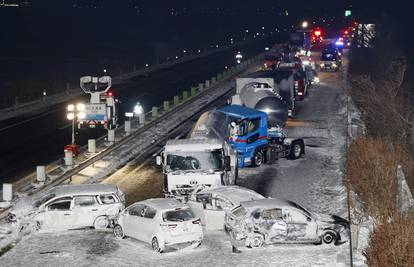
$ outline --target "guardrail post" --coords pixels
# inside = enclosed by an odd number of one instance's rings
[[[4,183],[3,186],[3,201],[10,202],[11,202],[13,197],[12,188],[12,184],[10,183]]]
[[[96,153],[96,140],[94,139],[88,139],[88,152],[91,153]],[[127,133],[130,132],[130,125],[131,125],[129,120],[125,121],[125,130]],[[129,131],[127,131],[127,122],[129,122]]]
[[[115,142],[115,130],[113,129],[108,129],[108,137],[107,135],[108,142]]]
[[[198,88],[199,92],[202,92],[204,89],[204,84],[203,83],[199,83]]]
[[[174,96],[173,101],[174,106],[180,105],[178,104],[180,103],[179,96]]]
[[[192,87],[191,90],[191,95],[192,97],[196,95],[197,91],[197,87]]]
[[[183,101],[186,101],[188,98],[188,91],[183,91]]]
[[[205,83],[205,87],[206,89],[210,87],[210,80],[206,80]]]
[[[127,135],[130,134],[131,130],[131,120],[127,119],[126,121],[125,119],[124,128],[125,132]],[[91,152],[94,153],[96,152]]]
[[[145,113],[143,112],[139,114],[139,123],[140,125],[144,125],[145,123]]]
[[[170,102],[168,101],[164,101],[163,103],[163,107],[164,111],[168,111],[170,107],[169,106]]]
[[[36,169],[36,176],[37,182],[41,182],[39,183],[45,182],[46,178],[45,170],[45,166],[37,166]]]
[[[153,108],[152,106],[152,113],[151,111],[152,117],[153,118],[159,117],[158,116],[158,107],[154,106]]]
[[[215,84],[216,82],[216,77],[212,77],[211,80],[211,84]]]

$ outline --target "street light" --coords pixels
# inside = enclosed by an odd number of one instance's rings
[[[66,109],[66,118],[71,121],[72,121],[72,135],[71,144],[75,144],[75,118],[80,119],[82,120],[86,118],[86,114],[85,110],[86,108],[85,104],[81,103],[79,103],[75,106],[74,104],[69,104]]]
[[[137,115],[139,115],[143,113],[143,109],[142,105],[138,102],[137,103],[134,107],[134,113]]]
[[[308,27],[308,22],[307,21],[303,21],[302,24],[302,28],[305,29]]]

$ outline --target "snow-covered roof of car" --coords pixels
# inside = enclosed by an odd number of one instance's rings
[[[81,185],[62,185],[54,187],[47,191],[46,194],[53,193],[57,196],[63,195],[84,194],[94,194],[109,193],[113,193],[117,191],[117,186],[109,184],[83,184]]]
[[[250,201],[244,201],[240,203],[243,207],[250,209],[255,208],[278,208],[289,207],[293,207],[293,206],[289,201],[281,199],[275,198],[265,198],[267,199],[262,199]]]
[[[210,187],[202,190],[197,193],[198,194],[209,194],[209,193],[213,194],[218,195],[230,201],[235,205],[237,205],[244,201],[248,201],[260,199],[264,199],[265,197],[254,191],[240,186],[234,185],[230,186],[226,186]]]
[[[169,210],[179,208],[188,208],[188,205],[185,204],[175,199],[169,198],[151,198],[153,199],[149,199],[139,202],[140,203],[150,206],[158,210]]]
[[[199,138],[192,138],[190,139],[186,139],[168,140],[165,146],[165,152],[169,152],[190,151],[199,151],[208,150],[208,151],[222,148],[222,141],[221,141],[217,139]]]

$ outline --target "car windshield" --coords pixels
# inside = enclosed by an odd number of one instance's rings
[[[194,218],[194,216],[190,210],[191,209],[177,209],[175,210],[167,211],[163,213],[163,218],[164,222],[168,221],[173,222],[181,222],[190,220]]]
[[[56,196],[55,194],[48,194],[46,195],[45,195],[35,200],[33,204],[34,206],[34,207],[38,208],[39,207],[48,201]]]
[[[222,156],[220,150],[216,150],[212,151],[192,152],[185,153],[187,152],[177,152],[173,154],[167,154],[167,162],[166,167],[167,171],[191,171],[196,170],[200,171],[219,170],[221,169],[221,162]]]
[[[286,201],[290,204],[296,208],[299,209],[304,212],[307,216],[312,217],[312,215],[308,210],[296,203],[292,201]]]
[[[323,60],[330,61],[336,60],[336,55],[332,53],[322,53],[321,59]]]

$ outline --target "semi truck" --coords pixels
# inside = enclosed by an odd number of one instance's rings
[[[281,127],[277,125],[273,118],[269,118],[266,113],[255,109],[238,105],[228,105],[215,110],[210,111],[202,115],[196,125],[190,133],[190,137],[196,137],[200,135],[207,136],[211,138],[217,138],[224,141],[230,147],[227,149],[237,155],[237,164],[238,168],[242,168],[250,166],[259,166],[266,162],[270,164],[281,158],[296,159],[301,157],[305,152],[305,147],[303,139],[294,139],[286,137]],[[282,121],[280,117],[277,121]]]

